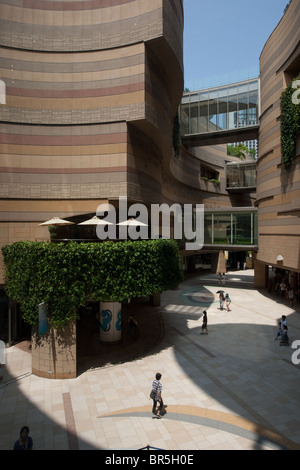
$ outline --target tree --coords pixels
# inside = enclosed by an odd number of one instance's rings
[[[242,160],[245,159],[248,154],[248,150],[246,146],[244,144],[240,143],[236,146],[235,146],[231,144],[227,146],[227,154],[233,156],[234,156]]]

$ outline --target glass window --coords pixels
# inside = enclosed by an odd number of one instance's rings
[[[213,243],[216,244],[230,244],[231,242],[231,214],[229,213],[225,213],[223,214],[214,214],[213,239]]]
[[[249,89],[249,91],[256,90],[256,93],[258,93],[258,80],[256,80],[248,83]]]
[[[181,135],[189,134],[189,103],[182,103],[182,104],[180,108],[180,123]]]
[[[232,234],[232,238],[233,244],[243,245],[250,245],[252,242],[252,230],[251,213],[244,214],[233,214]]]
[[[247,81],[246,83],[240,84],[238,86],[238,92],[239,94],[246,93],[248,96],[248,87],[249,85]]]
[[[228,116],[227,99],[227,95],[225,98],[225,96],[221,99],[219,99],[219,121],[218,123],[220,130],[227,129],[228,129]]]
[[[198,123],[199,114],[198,109],[198,102],[194,103],[191,103],[190,106],[190,127],[189,132],[190,134],[194,134],[199,132]]]
[[[209,100],[217,100],[218,98],[218,90],[210,90],[209,93]]]
[[[252,187],[256,186],[256,163],[251,164],[228,164],[226,167],[226,174],[227,188],[235,188]]]
[[[259,110],[258,112],[259,107],[258,98],[258,94],[257,90],[255,91],[251,91],[249,94],[249,124],[251,124],[253,125],[258,123],[258,116]]]
[[[204,218],[204,244],[212,244],[227,245],[231,244],[242,245],[257,245],[257,211],[252,212],[242,212],[238,213],[234,212],[214,213],[205,213]]]
[[[244,127],[248,126],[249,122],[248,117],[248,113],[249,101],[248,92],[244,93],[240,93],[238,96],[238,106],[239,110],[238,119],[238,127]]]
[[[258,217],[257,212],[253,212],[255,213],[252,213],[252,243],[253,245],[257,245],[258,241]]]
[[[243,182],[244,187],[255,187],[256,185],[256,164],[248,164],[250,165],[245,165],[243,169]]]
[[[199,126],[199,132],[207,132],[208,130],[208,103],[207,94],[200,94],[199,113],[200,113]],[[205,98],[206,95],[206,100]]]
[[[212,132],[218,130],[217,128],[218,124],[218,102],[215,100],[210,100],[209,103],[209,131]]]
[[[227,181],[227,187],[229,188],[240,187],[240,182],[239,165],[227,165],[226,169]]]
[[[205,214],[204,217],[204,244],[212,244],[213,242],[213,225],[212,221],[213,217],[212,214]]]
[[[232,95],[228,97],[228,129],[233,129],[238,127],[237,118],[238,105],[237,104],[237,95]]]

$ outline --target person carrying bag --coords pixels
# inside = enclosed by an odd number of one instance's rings
[[[157,373],[155,379],[152,383],[152,389],[150,393],[150,397],[153,401],[152,414],[152,418],[158,418],[158,419],[162,418],[161,413],[163,409],[162,390],[162,385],[160,381],[162,375],[159,373]],[[156,414],[156,408],[158,401],[160,405]]]

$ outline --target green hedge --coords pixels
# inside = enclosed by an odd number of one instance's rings
[[[172,240],[143,240],[137,241],[91,243],[77,243],[19,242],[3,247],[2,251],[6,270],[5,281],[7,295],[20,304],[24,320],[33,326],[38,320],[38,304],[46,301],[49,306],[49,324],[54,327],[62,327],[68,324],[71,319],[77,318],[79,307],[85,305],[88,300],[102,301],[109,300],[122,302],[136,297],[145,296],[173,288],[182,280],[182,274],[177,243]]]
[[[300,104],[293,104],[292,97],[296,90],[292,88],[292,85],[295,80],[299,80],[300,76],[293,80],[290,84],[284,91],[281,96],[281,136],[282,158],[282,162],[288,170],[291,166],[294,158],[296,154],[296,140],[300,130]]]

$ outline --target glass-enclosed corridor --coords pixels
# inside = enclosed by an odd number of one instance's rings
[[[258,125],[259,121],[259,78],[210,89],[184,93],[182,98],[179,112],[180,116],[181,135],[193,134],[197,134],[235,129],[249,127]]]
[[[248,246],[255,247],[257,244],[257,211],[253,208],[245,209],[241,210],[230,209],[227,211],[223,210],[217,211],[205,211],[204,220],[204,245],[220,245],[224,246],[229,245]]]

